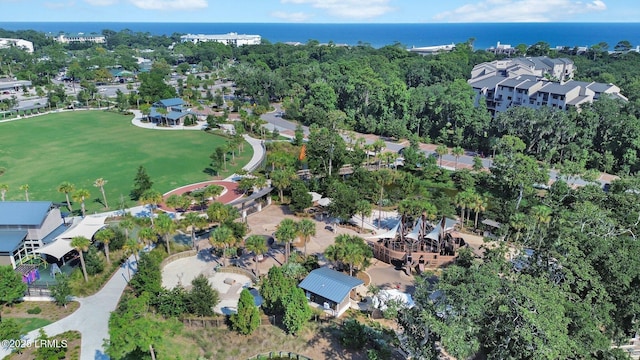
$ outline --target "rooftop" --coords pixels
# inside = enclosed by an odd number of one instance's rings
[[[318,295],[337,303],[342,302],[352,289],[364,283],[362,280],[341,273],[326,267],[324,267],[311,271],[309,274],[299,285],[300,288]]]
[[[14,226],[18,225],[29,226],[36,226],[41,225],[53,204],[49,201],[6,201],[4,202],[0,202],[0,226]]]
[[[17,249],[21,243],[27,235],[27,230],[20,230],[18,231],[0,231],[0,252],[10,253]]]

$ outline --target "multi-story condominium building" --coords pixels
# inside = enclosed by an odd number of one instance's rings
[[[33,53],[34,49],[33,42],[22,39],[6,38],[0,38],[0,49],[5,48],[14,47],[18,47],[23,49],[30,53]]]
[[[546,57],[528,58],[506,59],[477,65],[472,69],[471,78],[468,82],[476,94],[476,106],[483,98],[492,115],[504,111],[514,106],[524,106],[532,108],[538,108],[545,106],[565,110],[571,106],[578,107],[582,104],[593,102],[604,94],[627,101],[626,97],[620,94],[620,89],[615,85],[592,82],[572,81],[574,69],[572,60],[566,59],[551,59]]]
[[[244,45],[259,45],[261,42],[261,35],[252,35],[240,34],[233,32],[221,35],[188,34],[181,36],[181,42],[190,42],[194,43],[203,42],[208,42],[212,41],[221,43],[227,45],[241,46]]]
[[[97,34],[89,34],[80,33],[76,34],[61,34],[51,37],[56,41],[62,43],[73,43],[82,42],[103,43],[107,42],[105,36]]]

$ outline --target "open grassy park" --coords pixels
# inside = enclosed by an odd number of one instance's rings
[[[104,210],[99,189],[92,185],[97,178],[106,178],[105,192],[111,209],[118,209],[122,194],[128,207],[134,205],[129,196],[138,167],[143,165],[154,183],[153,188],[163,193],[179,186],[200,181],[210,180],[211,176],[204,171],[210,164],[210,154],[219,146],[225,143],[225,138],[200,131],[169,131],[142,129],[131,124],[132,116],[99,111],[74,111],[47,115],[8,122],[0,123],[0,167],[7,169],[0,182],[10,185],[5,200],[25,200],[25,193],[19,189],[22,184],[29,184],[29,200],[49,200],[64,203],[65,196],[57,191],[58,184],[68,180],[78,188],[88,189],[91,194],[90,200],[86,203],[88,212]],[[252,148],[247,145],[240,157],[236,157],[235,165],[228,163],[228,170],[220,175],[229,174],[245,165],[252,156]]]

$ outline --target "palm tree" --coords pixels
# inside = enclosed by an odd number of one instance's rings
[[[196,239],[195,235],[196,229],[201,227],[205,225],[205,220],[199,213],[195,212],[188,212],[182,219],[183,224],[188,228],[190,228],[191,237],[192,243],[192,247],[195,248],[196,246]]]
[[[84,275],[85,282],[88,282],[88,277],[87,273],[84,259],[83,254],[84,251],[87,251],[90,245],[90,240],[83,236],[77,236],[72,238],[70,243],[71,247],[72,247],[78,251],[81,263],[81,267]]]
[[[475,213],[475,217],[474,228],[478,229],[477,228],[478,220],[478,216],[480,212],[484,212],[488,206],[487,202],[487,198],[477,194],[474,200],[474,206],[473,208]]]
[[[29,186],[28,184],[24,184],[20,186],[19,189],[25,192],[25,197],[26,201],[29,201]]]
[[[118,224],[120,228],[122,228],[125,232],[125,238],[128,239],[129,239],[129,231],[133,229],[135,225],[135,224],[130,218],[126,218],[122,220]]]
[[[152,189],[147,189],[140,197],[140,203],[144,206],[149,206],[151,223],[152,227],[154,224],[154,209],[157,205],[157,204],[161,203],[163,199],[161,194],[157,191]]]
[[[315,223],[311,220],[307,219],[303,219],[296,224],[296,230],[297,234],[304,243],[304,255],[307,256],[307,243],[310,241],[311,237],[316,235],[316,228]]]
[[[245,244],[246,250],[253,252],[256,256],[255,263],[255,274],[258,275],[258,256],[265,254],[268,250],[265,237],[258,235],[252,235],[245,239]]]
[[[455,165],[454,170],[457,170],[458,161],[460,156],[464,155],[464,150],[462,147],[458,146],[457,146],[452,149],[451,148],[451,153],[455,158]]]
[[[531,208],[531,215],[535,219],[536,225],[535,229],[541,233],[539,237],[538,245],[537,249],[539,252],[544,236],[542,233],[543,229],[540,225],[546,224],[545,231],[551,221],[552,216],[552,210],[550,207],[543,205],[538,205]]]
[[[523,229],[525,229],[527,225],[527,218],[525,214],[521,213],[515,213],[510,217],[509,222],[509,226],[514,229],[515,233],[516,231],[516,236],[514,242],[517,242]]]
[[[281,242],[285,244],[285,262],[288,262],[290,254],[290,243],[295,239],[296,235],[296,223],[291,219],[287,218],[282,220],[275,231],[274,236]]]
[[[75,191],[75,185],[69,182],[65,181],[66,182],[63,182],[58,186],[57,191],[61,193],[64,193],[66,198],[67,206],[70,212],[74,212],[73,211],[70,201],[70,197],[69,195]]]
[[[375,178],[380,190],[380,194],[378,206],[379,212],[379,218],[378,227],[382,226],[381,225],[382,211],[382,204],[384,196],[384,190],[386,186],[393,184],[397,177],[397,174],[387,169],[384,169],[379,171],[375,172]]]
[[[223,259],[226,267],[226,257],[229,251],[228,250],[236,244],[236,240],[232,229],[224,225],[220,226],[213,231],[210,236],[210,242],[212,246],[223,249]]]
[[[5,197],[7,192],[9,188],[9,185],[5,183],[1,183],[0,186],[0,196],[2,201],[5,201]]]
[[[356,209],[356,213],[360,215],[361,217],[361,228],[363,232],[364,230],[364,219],[366,216],[370,216],[372,213],[372,206],[370,202],[366,200],[358,200],[355,205]]]
[[[221,195],[224,189],[224,187],[217,185],[210,185],[203,189],[202,195],[203,197],[203,206],[204,208],[205,200],[210,199],[215,200],[216,197]]]
[[[151,243],[155,243],[157,240],[157,235],[155,231],[150,227],[145,227],[141,229],[140,229],[138,233],[138,238],[141,240],[146,244],[150,245]]]
[[[461,209],[460,224],[461,228],[464,228],[465,212],[467,205],[469,202],[468,198],[469,194],[466,190],[465,192],[461,192],[456,195],[455,200],[455,205]]]
[[[115,233],[112,229],[108,228],[104,228],[106,229],[101,230],[94,235],[95,240],[102,242],[104,245],[105,256],[108,264],[111,264],[110,258],[109,245],[110,241],[115,237]]]
[[[220,224],[235,217],[234,208],[229,205],[226,205],[219,202],[214,202],[208,207],[206,212],[208,217],[209,221],[215,223]]]
[[[284,197],[283,193],[284,189],[288,188],[292,183],[295,178],[295,174],[292,170],[286,169],[288,170],[276,170],[272,171],[270,176],[272,185],[278,189],[279,193],[279,199],[281,203]]]
[[[101,192],[104,201],[104,205],[107,209],[109,208],[106,197],[104,189],[104,185],[106,185],[108,181],[102,178],[99,178],[94,181],[93,186],[99,188]]]
[[[169,235],[175,231],[176,225],[167,213],[163,213],[158,216],[155,226],[157,232],[160,236],[164,238],[167,251],[168,254],[171,254],[170,246]]]
[[[372,143],[372,147],[375,154],[375,157],[378,158],[377,164],[377,168],[380,169],[380,160],[378,157],[379,154],[386,146],[385,142],[381,139],[377,139]]]
[[[442,167],[442,160],[443,156],[449,152],[447,147],[444,145],[438,145],[440,146],[436,147],[435,151],[439,158],[439,166]]]
[[[123,246],[123,250],[124,250],[126,254],[133,254],[135,259],[137,263],[138,261],[138,252],[144,248],[144,244],[140,243],[140,242],[133,238],[128,238]]]
[[[79,189],[74,192],[73,197],[75,201],[80,201],[81,205],[81,208],[82,216],[85,217],[86,210],[85,207],[85,200],[90,197],[90,192],[86,189]]]

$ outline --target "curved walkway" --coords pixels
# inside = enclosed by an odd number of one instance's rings
[[[42,328],[48,336],[54,336],[69,330],[75,330],[81,332],[81,360],[108,360],[109,358],[104,352],[103,342],[109,337],[108,328],[108,323],[111,312],[115,310],[122,294],[128,282],[129,276],[134,274],[137,269],[137,265],[132,255],[127,264],[119,268],[101,290],[89,297],[73,299],[81,305],[78,310],[66,317]],[[216,200],[226,203],[231,202],[242,196],[236,193],[237,183],[230,181],[211,181],[181,187],[164,195],[167,196],[177,191],[188,192],[191,187],[197,188],[209,183],[224,184],[227,191]],[[245,140],[250,143],[254,151],[252,159],[242,168],[248,171],[252,171],[260,165],[266,153],[261,140],[255,139],[245,135]],[[197,127],[175,128],[164,128],[152,126],[141,126],[146,124],[141,122],[142,114],[139,110],[133,110],[134,118],[131,123],[139,127],[168,130],[202,130]],[[39,329],[35,329],[24,336],[24,339],[35,340],[38,336]],[[0,347],[0,359],[4,358],[11,353],[8,349]],[[145,211],[145,207],[139,206],[127,210],[128,212]],[[119,214],[119,212],[103,213],[106,216]]]
[[[81,360],[95,360],[110,359],[104,353],[103,343],[108,337],[108,323],[111,312],[115,310],[129,278],[129,271],[132,276],[136,269],[136,264],[132,255],[128,262],[130,269],[125,266],[120,267],[100,291],[89,297],[73,299],[81,304],[78,310],[66,317],[42,328],[48,336],[54,336],[69,330],[75,330],[81,332]],[[24,336],[25,340],[33,341],[39,336],[37,328]],[[0,359],[10,354],[7,349],[0,347]]]
[[[177,125],[166,127],[161,127],[154,123],[144,122],[142,121],[143,113],[139,110],[132,110],[134,117],[131,122],[133,125],[141,128],[157,130],[202,130],[206,128],[207,124],[206,122],[198,121],[198,125],[185,127],[181,125]],[[252,173],[262,162],[265,156],[266,152],[263,146],[263,141],[258,139],[253,138],[245,134],[243,137],[253,148],[253,155],[251,159],[242,169]]]

